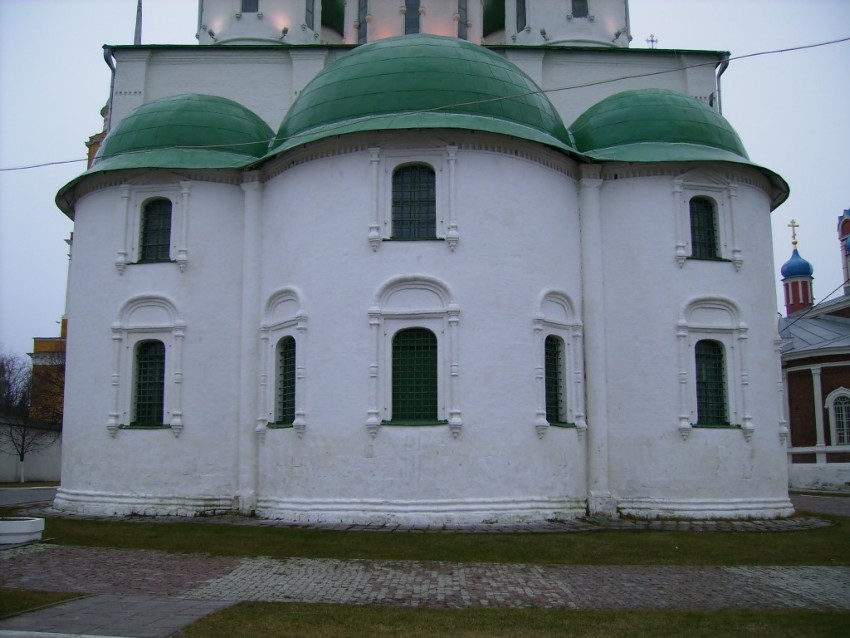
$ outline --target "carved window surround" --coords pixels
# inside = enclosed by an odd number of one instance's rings
[[[724,348],[726,371],[727,401],[728,418],[731,425],[727,429],[741,429],[746,441],[750,441],[754,428],[748,408],[749,376],[747,361],[747,351],[748,327],[743,321],[737,305],[725,297],[704,296],[690,299],[683,307],[677,327],[679,394],[679,423],[678,428],[683,440],[687,440],[697,420],[697,405],[695,363],[695,346],[698,341],[708,339],[720,342]]]
[[[188,250],[187,246],[188,228],[188,215],[192,181],[182,180],[178,183],[166,184],[121,184],[118,189],[119,196],[116,205],[116,216],[121,225],[120,239],[115,262],[116,268],[121,275],[128,264],[139,262],[142,215],[144,204],[151,199],[162,198],[170,200],[172,205],[170,259],[176,263],[180,271],[184,272],[188,264]]]
[[[434,169],[436,182],[436,238],[444,239],[450,250],[454,251],[459,240],[458,224],[456,216],[457,178],[457,145],[446,145],[442,150],[433,148],[385,150],[377,146],[368,147],[371,167],[372,214],[369,226],[368,239],[373,251],[377,251],[384,240],[390,239],[392,231],[392,182],[393,172],[399,167],[406,164],[425,164]]]
[[[566,293],[554,290],[545,290],[541,296],[538,306],[538,312],[533,321],[536,346],[535,359],[537,363],[535,367],[536,407],[534,424],[539,438],[543,438],[550,425],[546,417],[546,397],[544,359],[545,340],[548,335],[554,335],[562,339],[564,346],[564,382],[565,408],[568,422],[575,425],[579,440],[582,440],[587,427],[584,402],[584,374],[583,329],[581,321],[577,319],[572,302]]]
[[[134,361],[136,343],[152,339],[161,341],[165,346],[166,353],[165,364],[164,407],[166,426],[170,428],[175,437],[179,437],[184,426],[182,400],[183,360],[183,342],[186,325],[180,315],[174,302],[165,296],[155,295],[139,295],[128,300],[122,307],[117,319],[112,326],[113,357],[112,366],[113,408],[109,415],[106,427],[113,438],[121,428],[132,420]]]
[[[274,420],[277,400],[275,389],[278,372],[276,364],[277,344],[286,336],[294,337],[296,345],[296,370],[295,417],[292,426],[299,438],[303,437],[307,424],[305,407],[306,403],[307,359],[308,352],[307,341],[307,318],[302,309],[302,295],[296,287],[285,287],[273,293],[266,304],[263,323],[260,328],[260,377],[259,381],[260,397],[260,413],[257,421],[256,432],[262,438]]]
[[[366,425],[369,435],[374,438],[383,422],[392,420],[392,339],[398,331],[408,328],[419,327],[428,329],[437,337],[438,349],[438,420],[447,421],[453,438],[460,436],[463,423],[457,395],[457,381],[460,369],[458,359],[458,327],[460,310],[454,302],[449,287],[439,279],[423,276],[398,276],[387,281],[379,290],[369,311],[369,321],[373,345],[372,360],[370,364],[370,403]]]

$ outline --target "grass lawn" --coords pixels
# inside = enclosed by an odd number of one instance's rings
[[[186,638],[230,638],[234,636],[286,636],[290,638],[312,637],[333,638],[345,636],[367,636],[371,638],[433,638],[437,636],[464,638],[585,637],[589,638],[686,636],[693,638],[724,636],[729,637],[759,637],[783,638],[817,636],[846,636],[850,620],[849,613],[805,611],[722,611],[718,612],[674,611],[586,611],[539,609],[469,609],[455,610],[409,609],[367,606],[285,603],[242,603],[199,620],[179,634]]]
[[[537,534],[464,534],[440,532],[403,533],[353,532],[277,527],[258,527],[228,524],[181,522],[151,522],[143,520],[84,520],[68,518],[47,518],[44,537],[57,544],[68,545],[206,553],[216,555],[353,559],[432,560],[468,562],[617,565],[850,565],[850,517],[817,515],[835,522],[836,526],[808,531],[762,533],[670,532],[639,530],[617,530],[576,533]]]
[[[34,591],[4,588],[0,588],[0,619],[9,616],[51,605],[66,600],[80,597],[80,593]]]

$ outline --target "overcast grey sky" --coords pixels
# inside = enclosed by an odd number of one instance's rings
[[[791,198],[772,214],[776,273],[790,254],[790,218],[799,221],[799,252],[815,266],[815,295],[820,301],[842,284],[841,261],[835,231],[837,218],[850,202],[850,41],[834,45],[734,60],[722,78],[723,113],[740,134],[752,160],[780,173],[791,185]],[[0,168],[85,158],[84,141],[103,127],[99,113],[108,98],[110,74],[102,55],[102,44],[132,44],[137,0],[0,0]],[[33,336],[56,336],[63,311],[67,265],[67,239],[73,225],[52,202],[58,188],[85,169],[82,162],[18,171],[0,171],[0,351],[21,353],[31,351]],[[650,34],[657,36],[659,48],[728,50],[735,56],[807,45],[850,36],[850,0],[630,0],[632,48],[643,48]],[[198,0],[144,0],[143,44],[194,43]]]

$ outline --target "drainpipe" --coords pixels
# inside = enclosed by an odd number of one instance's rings
[[[722,114],[721,87],[721,75],[725,72],[729,65],[729,53],[727,52],[723,54],[723,56],[720,65],[717,67],[716,78],[717,107],[718,113]]]
[[[112,111],[112,101],[114,93],[114,89],[116,69],[112,47],[104,44],[103,51],[104,60],[111,70],[110,91],[108,101],[108,110],[106,131],[111,131]]]

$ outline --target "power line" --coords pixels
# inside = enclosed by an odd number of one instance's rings
[[[444,105],[425,109],[402,112],[367,115],[357,119],[356,121],[366,121],[392,116],[405,116],[435,112],[447,109],[470,106],[530,96],[591,87],[632,79],[648,77],[678,72],[710,65],[715,65],[717,61],[711,61],[686,65],[675,68],[634,74],[579,84],[531,91],[510,95]],[[799,46],[738,55],[727,59],[731,61],[822,47],[850,41],[850,36],[837,39]],[[39,163],[14,167],[0,167],[0,172],[18,171],[86,161],[86,158]],[[238,143],[189,146],[162,147],[155,150],[176,149],[196,149],[236,147],[266,142],[266,139],[257,141]],[[297,137],[309,135],[313,132],[308,130],[280,140],[281,144]],[[353,120],[349,119],[336,126],[331,126],[325,129],[331,131],[350,125]],[[127,155],[146,152],[153,149],[145,149],[120,154]],[[277,140],[276,136],[268,140],[269,144]]]

